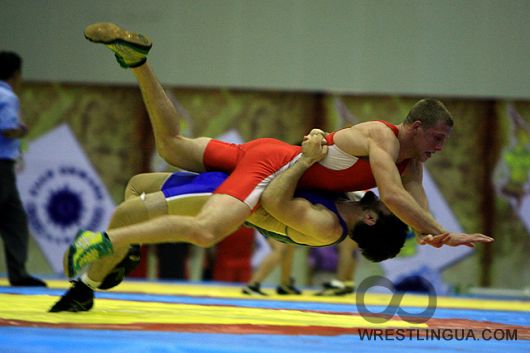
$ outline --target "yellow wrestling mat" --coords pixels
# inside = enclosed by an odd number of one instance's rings
[[[388,319],[379,315],[390,303],[392,295],[374,293],[364,294],[364,305],[370,309],[371,316],[361,315],[357,307],[355,295],[340,297],[317,297],[308,289],[300,296],[271,295],[266,297],[247,296],[241,293],[241,287],[216,283],[208,284],[145,282],[127,281],[113,290],[97,293],[94,307],[90,312],[76,313],[47,313],[49,309],[70,285],[66,280],[47,280],[49,288],[10,288],[5,278],[0,280],[0,352],[31,352],[48,351],[48,344],[58,347],[71,344],[78,334],[102,352],[121,351],[116,343],[133,342],[144,351],[158,350],[169,339],[171,349],[162,351],[225,352],[291,352],[296,351],[323,352],[334,352],[334,345],[346,341],[357,346],[354,352],[363,352],[362,346],[375,348],[375,342],[394,351],[405,352],[404,341],[414,352],[449,347],[482,353],[495,346],[496,351],[513,352],[530,347],[530,302],[522,300],[499,300],[457,297],[438,297],[434,315],[424,323],[416,323],[408,318],[396,315]],[[399,306],[410,312],[422,312],[428,303],[428,297],[421,295],[405,294]],[[34,337],[39,343],[26,346],[29,337]],[[225,342],[221,347],[214,342]],[[132,346],[130,351],[141,351]]]

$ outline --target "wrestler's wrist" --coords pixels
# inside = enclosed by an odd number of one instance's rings
[[[318,161],[318,160],[312,158],[308,156],[302,155],[303,156],[299,159],[298,164],[306,168],[308,168]]]
[[[436,230],[438,231],[430,232],[415,232],[416,237],[421,239],[422,238],[428,236],[436,236],[445,234],[449,233],[448,231],[444,230]]]

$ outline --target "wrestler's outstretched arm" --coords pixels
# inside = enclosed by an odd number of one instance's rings
[[[395,163],[399,149],[397,141],[388,130],[383,130],[382,133],[388,136],[375,134],[368,139],[370,165],[380,193],[381,199],[394,214],[414,229],[418,237],[418,243],[430,245],[436,247],[440,247],[444,244],[451,246],[465,245],[470,247],[474,243],[489,243],[495,240],[485,235],[477,233],[471,234],[448,232],[438,223],[429,211],[422,180],[423,167],[421,162],[411,160],[403,176],[400,175]]]

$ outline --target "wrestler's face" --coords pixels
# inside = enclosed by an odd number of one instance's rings
[[[416,157],[417,160],[424,162],[428,159],[435,153],[442,150],[446,141],[449,136],[451,131],[451,127],[447,126],[444,122],[440,121],[433,126],[428,128],[424,127],[421,121],[415,121],[412,126],[413,127]]]

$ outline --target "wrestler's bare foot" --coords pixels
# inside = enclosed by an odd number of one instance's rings
[[[115,53],[116,58],[121,66],[125,68],[132,68],[140,66],[145,63],[147,55],[152,46],[152,42],[148,38],[141,34],[128,31],[112,23],[95,23],[86,27],[84,31],[85,38],[93,42],[104,44]]]

